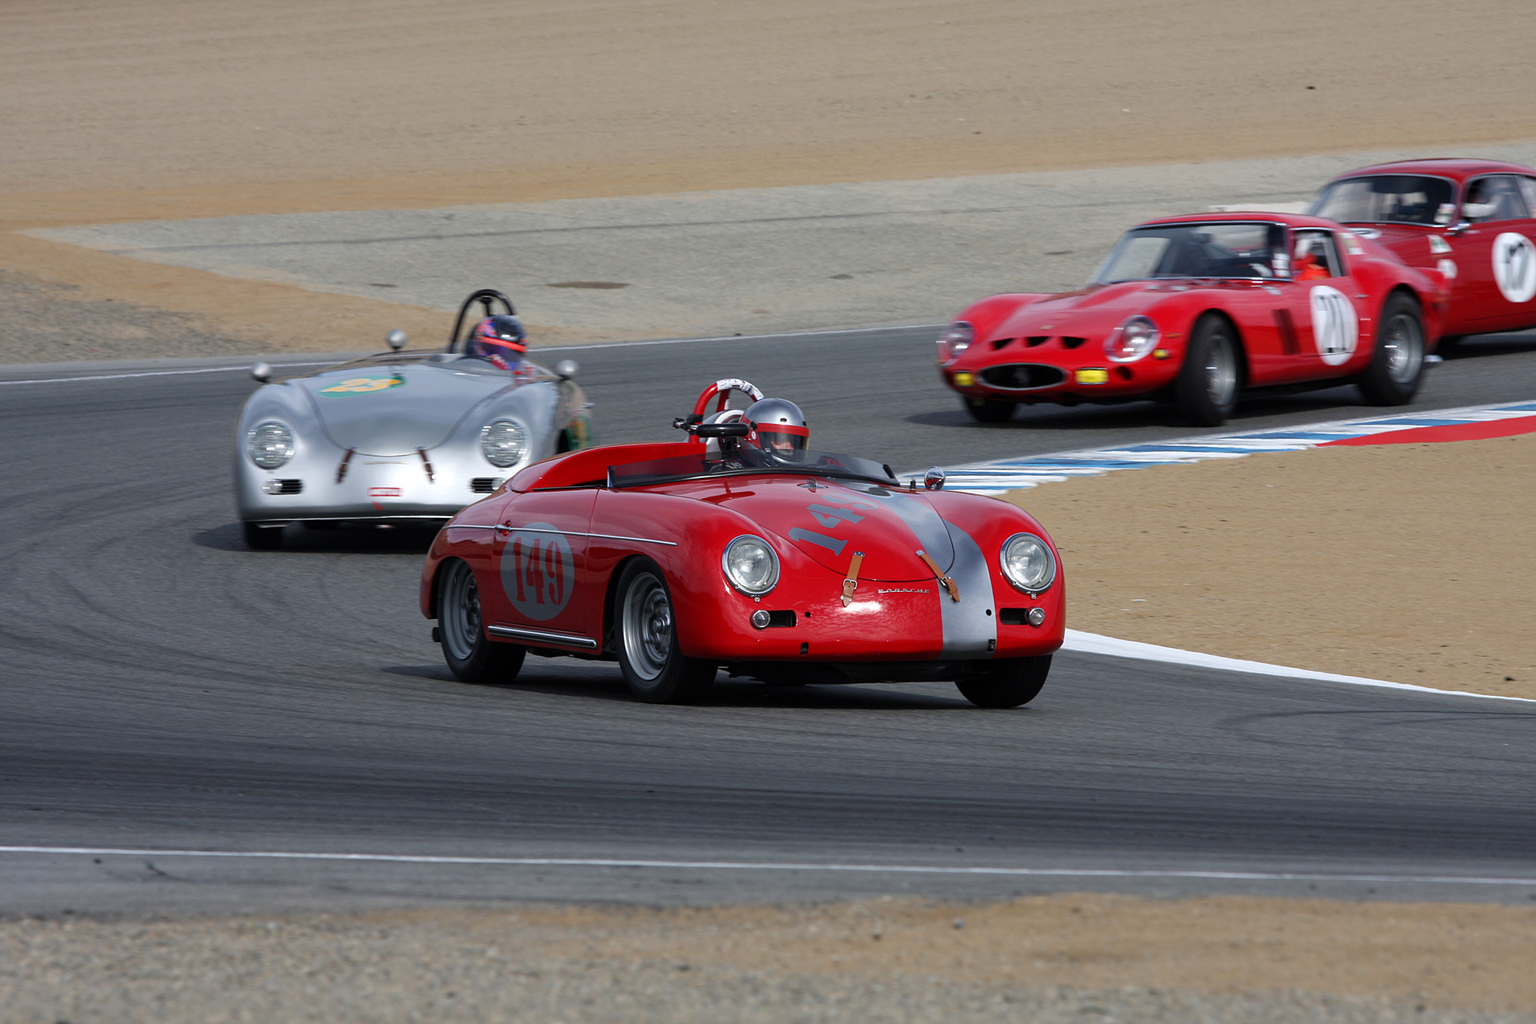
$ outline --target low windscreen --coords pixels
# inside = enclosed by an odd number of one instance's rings
[[[1316,197],[1308,213],[1344,223],[1408,223],[1432,225],[1449,223],[1453,209],[1453,184],[1446,179],[1420,175],[1371,175],[1340,180],[1330,184]]]
[[[1273,252],[1283,251],[1284,229],[1276,224],[1229,222],[1156,225],[1134,229],[1124,235],[1092,279],[1092,283],[1102,284],[1158,278],[1266,278],[1274,276]]]
[[[753,474],[775,474],[863,479],[893,485],[896,481],[889,467],[860,457],[809,450],[775,454],[749,444],[742,444],[738,450],[724,454],[701,448],[698,455],[691,454],[610,467],[609,484],[615,488],[639,487],[693,479]]]

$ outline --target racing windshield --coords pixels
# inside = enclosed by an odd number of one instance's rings
[[[1157,278],[1267,278],[1276,276],[1273,254],[1285,252],[1283,227],[1277,224],[1222,221],[1213,223],[1184,223],[1146,226],[1127,231],[1091,280],[1094,285]]]
[[[1443,226],[1451,221],[1454,210],[1452,182],[1446,179],[1422,175],[1391,174],[1362,176],[1335,181],[1324,188],[1314,200],[1308,212],[1312,215],[1346,223],[1405,223]]]
[[[769,452],[751,445],[743,445],[735,451],[723,453],[701,449],[698,453],[609,467],[609,486],[616,489],[647,486],[687,480],[728,476],[768,474],[862,479],[884,484],[896,484],[896,478],[888,466],[855,456],[802,450],[781,454]]]

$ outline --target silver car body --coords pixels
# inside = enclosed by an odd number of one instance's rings
[[[581,389],[568,378],[523,359],[512,373],[485,360],[449,351],[387,352],[263,385],[249,398],[239,419],[234,450],[234,486],[239,515],[248,528],[300,521],[445,520],[530,462],[589,445],[588,404]],[[510,421],[523,429],[527,448],[516,462],[502,467],[491,463],[481,444],[484,431],[497,421]],[[252,442],[267,423],[277,423],[291,434],[291,456],[280,466],[264,469],[253,460]]]

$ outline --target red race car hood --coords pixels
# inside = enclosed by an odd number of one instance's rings
[[[949,571],[955,559],[955,547],[946,524],[923,494],[890,489],[872,483],[792,476],[733,478],[722,494],[717,483],[704,492],[683,493],[748,517],[781,543],[790,545],[837,574],[847,572],[853,552],[863,552],[859,578],[874,581],[910,581],[934,578],[934,572],[917,552],[925,552],[944,573]]]
[[[1112,330],[1130,316],[1147,313],[1173,290],[1189,291],[1192,283],[1184,278],[1156,281],[1138,281],[1091,287],[1077,292],[1067,293],[1029,303],[999,323],[988,340],[996,338],[1026,338],[1032,336],[1073,336],[1085,338],[1088,343],[1101,343]],[[1210,283],[1201,280],[1198,286],[1205,287]]]

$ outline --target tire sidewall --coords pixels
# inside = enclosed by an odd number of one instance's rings
[[[486,635],[482,604],[478,598],[478,582],[470,565],[461,559],[447,559],[439,568],[437,576],[437,604],[440,644],[445,661],[455,676],[462,681],[475,683],[511,681],[519,671],[526,652],[521,646],[494,642]],[[479,628],[466,657],[455,652],[449,638],[449,614],[457,616],[465,603],[468,583],[475,583]]]
[[[1184,415],[1197,426],[1221,426],[1234,411],[1242,384],[1241,361],[1239,357],[1239,343],[1229,323],[1217,314],[1207,313],[1198,320],[1190,332],[1188,345],[1175,387],[1177,402]],[[1231,394],[1224,403],[1215,403],[1209,394],[1207,364],[1216,345],[1224,345],[1233,368],[1234,378]]]
[[[1416,301],[1401,293],[1394,293],[1384,305],[1377,328],[1371,361],[1360,381],[1360,388],[1369,402],[1382,405],[1406,404],[1416,393],[1422,383],[1426,345],[1422,309]],[[1417,353],[1410,356],[1418,362],[1412,379],[1405,381],[1393,379],[1389,367],[1388,334],[1397,318],[1405,315],[1409,317],[1417,334]]]
[[[635,558],[624,566],[615,589],[614,624],[615,653],[626,685],[635,697],[649,703],[678,702],[694,698],[713,678],[713,666],[708,666],[708,675],[705,679],[706,666],[682,655],[678,638],[677,613],[666,576],[655,562],[646,558]],[[628,647],[626,620],[630,613],[630,603],[648,575],[655,580],[666,599],[672,621],[667,654],[660,670],[653,678],[647,678],[636,666]]]

